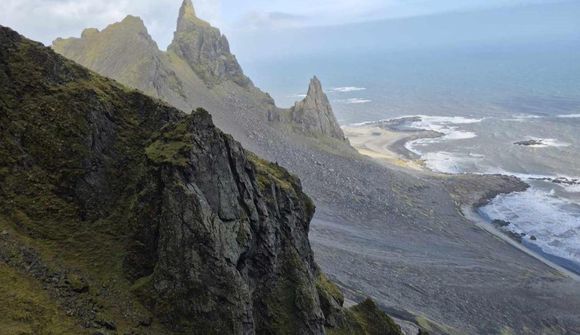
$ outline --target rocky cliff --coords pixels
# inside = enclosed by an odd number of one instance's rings
[[[123,20],[109,26],[101,31],[94,29],[85,29],[80,38],[58,39],[53,42],[53,50],[103,75],[140,90],[149,95],[160,98],[183,110],[190,111],[192,107],[189,97],[195,91],[193,98],[197,101],[197,107],[212,107],[216,99],[203,82],[183,60],[160,51],[148,32],[142,20],[138,17],[128,16]]]
[[[345,140],[345,136],[336,119],[329,101],[322,88],[320,80],[315,76],[310,82],[307,95],[303,100],[296,103],[289,111],[289,118],[291,123],[304,133],[313,136],[324,136],[334,138],[341,140]]]
[[[191,0],[184,0],[180,10],[177,25],[177,29],[174,35],[174,39],[168,49],[169,52],[174,53],[186,61],[197,74],[201,78],[209,85],[212,86],[228,80],[233,82],[243,87],[253,86],[249,78],[244,75],[242,70],[235,57],[230,51],[229,43],[225,36],[224,37],[218,29],[213,27],[208,23],[202,20],[197,17]]]
[[[200,109],[189,115],[89,71],[6,28],[0,27],[0,283],[0,321],[6,334],[320,334],[328,333],[345,334],[399,334],[398,328],[370,300],[350,310],[342,308],[342,294],[317,270],[308,239],[309,223],[315,210],[311,201],[302,191],[299,180],[278,166],[260,159],[214,126],[208,113]]]

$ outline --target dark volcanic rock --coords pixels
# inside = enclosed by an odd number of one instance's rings
[[[501,220],[495,219],[497,220],[493,220],[492,223],[493,224],[496,226],[501,228],[509,226],[512,223],[502,220]]]
[[[540,146],[544,144],[542,140],[528,140],[524,141],[515,142],[514,145],[525,146]]]

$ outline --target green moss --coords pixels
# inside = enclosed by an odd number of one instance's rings
[[[298,283],[304,283],[307,271],[304,267],[304,263],[300,261],[299,256],[296,251],[292,249],[288,254],[284,256],[285,262],[283,266],[283,271],[273,292],[264,298],[265,303],[271,316],[266,325],[263,333],[269,333],[283,335],[291,335],[300,333],[298,326],[302,317],[301,313],[306,310],[312,310],[316,303],[314,296],[315,292],[311,292],[306,286]]]
[[[40,45],[20,38],[1,27],[0,32],[2,69],[0,73],[0,182],[0,230],[10,231],[10,236],[21,245],[34,251],[51,272],[70,274],[64,287],[82,295],[88,305],[99,305],[99,318],[114,321],[120,333],[131,332],[139,315],[145,313],[143,307],[130,292],[130,284],[125,278],[123,263],[131,237],[130,210],[136,196],[135,191],[146,165],[145,144],[164,121],[162,116],[178,112],[155,100],[136,93],[60,57]],[[32,285],[22,286],[23,298],[39,296]],[[51,307],[46,310],[38,309],[39,319],[43,315],[54,315],[65,324],[67,317],[53,313]],[[27,313],[27,303],[10,304],[13,313]],[[70,306],[57,297],[51,301],[52,306],[63,311]],[[51,330],[51,321],[42,320],[48,326],[22,333],[44,334],[44,328]],[[10,294],[11,290],[0,291],[0,301],[17,299]],[[100,188],[95,189],[92,182],[96,177]],[[69,333],[65,330],[52,333]]]
[[[19,273],[4,264],[0,263],[0,296],[3,300],[0,304],[0,326],[2,335],[65,335],[88,334],[88,332],[76,324],[74,319],[66,316],[62,310],[47,293],[39,283],[26,276]]]
[[[294,186],[297,180],[295,176],[291,175],[288,171],[276,164],[267,161],[250,152],[246,152],[249,160],[254,166],[257,173],[257,178],[259,186],[262,190],[268,190],[273,183],[277,185],[286,191],[296,193]]]
[[[428,332],[437,333],[443,333],[453,335],[458,335],[462,333],[450,327],[443,325],[437,323],[425,317],[421,316],[416,316],[416,322],[422,329],[426,335]]]
[[[344,296],[339,288],[331,281],[321,272],[320,273],[317,279],[316,285],[318,290],[328,293],[341,307],[344,302]]]
[[[168,164],[185,167],[190,161],[189,154],[192,149],[192,135],[189,126],[191,120],[188,118],[176,124],[172,124],[165,127],[161,132],[161,134],[155,137],[152,144],[146,148],[146,155],[151,161],[157,164]]]
[[[297,196],[299,195],[305,206],[307,213],[314,214],[316,208],[314,203],[311,198],[304,194],[302,192],[299,179],[277,164],[269,162],[259,157],[252,152],[246,151],[246,155],[254,167],[258,186],[263,193],[267,195],[271,193],[274,185],[280,188],[284,191],[292,195]]]
[[[401,329],[391,318],[378,308],[378,307],[370,298],[344,312],[345,323],[335,328],[327,328],[327,335],[402,335]]]
[[[191,148],[190,144],[183,142],[171,142],[157,141],[147,147],[146,152],[148,158],[154,162],[160,164],[170,164],[178,166],[186,166],[189,161],[187,155]]]
[[[89,288],[89,286],[85,279],[81,276],[77,274],[73,273],[67,275],[67,283],[69,284],[73,291],[81,293],[86,292],[88,292]]]
[[[151,275],[138,279],[130,288],[132,293],[142,302],[147,306],[150,307],[154,306],[155,302],[155,296],[156,298],[155,291],[153,285],[153,275]]]

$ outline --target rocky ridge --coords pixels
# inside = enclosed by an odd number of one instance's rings
[[[219,30],[197,16],[191,0],[184,0],[180,10],[173,40],[166,53],[160,50],[150,36],[141,19],[131,16],[100,31],[93,28],[84,30],[80,38],[55,39],[52,46],[55,51],[97,72],[166,101],[187,113],[199,106],[211,111],[217,125],[246,144],[255,141],[245,139],[255,133],[263,133],[265,128],[277,128],[276,131],[294,132],[298,134],[339,140],[344,142],[344,137],[318,79],[312,79],[309,89],[310,94],[292,109],[277,108],[274,101],[268,94],[258,89],[244,73],[235,56],[231,53],[228,40]]]
[[[185,0],[181,6],[178,20],[177,27],[173,41],[167,51],[174,53],[187,62],[194,70],[210,87],[227,80],[231,81],[242,87],[246,87],[253,86],[252,82],[244,74],[234,55],[230,51],[229,43],[225,36],[216,28],[197,17],[191,0]]]
[[[342,294],[316,267],[308,238],[309,223],[315,211],[312,201],[303,193],[299,180],[277,165],[271,164],[244,150],[240,144],[214,126],[210,114],[201,108],[189,115],[89,71],[65,59],[39,44],[28,40],[8,28],[0,27],[0,232],[0,271],[2,282],[0,323],[8,334],[34,333],[61,334],[218,334],[322,334],[326,332],[344,334],[399,334],[399,329],[370,301],[350,310],[342,308]]]

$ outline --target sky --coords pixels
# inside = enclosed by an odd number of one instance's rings
[[[226,34],[244,31],[270,31],[296,29],[313,26],[331,26],[393,18],[411,17],[441,13],[518,6],[536,3],[557,2],[561,0],[315,0],[193,0],[198,16],[221,28]],[[101,29],[112,23],[122,20],[128,14],[139,16],[144,20],[150,33],[161,48],[165,48],[171,41],[181,0],[2,0],[0,6],[0,25],[8,26],[30,38],[48,44],[58,37],[79,36],[84,28],[93,27]]]

